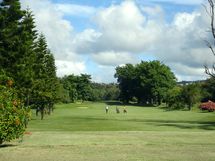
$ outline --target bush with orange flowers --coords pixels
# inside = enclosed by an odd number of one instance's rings
[[[9,81],[4,81],[7,83],[4,85],[2,84],[2,80],[0,86],[0,144],[1,144],[6,141],[10,141],[14,139],[16,139],[22,136],[25,130],[25,124],[24,124],[29,115],[28,116],[28,112],[26,109],[23,105],[22,101],[18,98],[15,89],[12,88],[13,82],[12,80],[7,80]]]

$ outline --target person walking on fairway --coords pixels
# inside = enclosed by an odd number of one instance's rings
[[[127,113],[126,107],[124,105],[123,110],[124,111],[122,112]]]
[[[109,108],[107,105],[105,109],[107,115]]]

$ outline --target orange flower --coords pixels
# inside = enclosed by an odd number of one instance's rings
[[[18,118],[15,120],[15,124],[18,125],[20,124],[20,120]]]
[[[13,82],[12,80],[8,80],[7,83],[7,84],[10,88],[11,86],[12,88]]]
[[[13,101],[13,106],[17,106],[18,105],[18,101],[16,100]]]

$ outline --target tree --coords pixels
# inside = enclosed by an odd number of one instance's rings
[[[72,102],[70,100],[69,91],[66,89],[65,89],[63,84],[60,78],[58,78],[57,87],[57,92],[56,101],[62,103],[67,103]]]
[[[200,90],[201,92],[199,84],[189,84],[191,85],[187,85],[183,87],[182,91],[182,95],[184,103],[187,105],[189,110],[191,110],[193,105],[198,102],[200,102],[201,97]]]
[[[90,90],[91,76],[86,74],[81,74],[81,76],[77,77],[77,83],[76,81],[77,87],[78,99],[83,100],[81,101],[85,101],[89,100],[90,96]]]
[[[25,11],[21,10],[21,6],[19,0],[3,0],[0,4],[0,20],[1,18],[0,25],[0,68],[5,70],[5,72],[7,72],[9,76],[13,78],[13,76],[17,74],[16,73],[19,61],[24,57],[20,51],[21,46],[20,45],[20,34],[21,20],[24,16],[24,12]]]
[[[57,84],[56,69],[53,56],[48,48],[45,38],[46,37],[42,34],[41,34],[38,39],[36,43],[36,47],[35,52],[36,52],[34,65],[33,67],[34,71],[36,74],[34,75],[33,90],[32,94],[33,96],[33,101],[39,109],[41,113],[41,119],[43,119],[44,115],[44,110],[46,106],[51,107],[52,107],[55,99],[56,98]]]
[[[144,62],[142,61],[141,63],[134,66],[130,64],[126,64],[125,66],[121,67],[117,67],[115,77],[116,77],[119,84],[120,91],[120,95],[121,99],[127,103],[133,98],[137,98],[139,104],[140,103],[154,103],[161,104],[162,100],[165,98],[166,92],[169,89],[173,87],[176,83],[176,79],[174,75],[171,71],[169,67],[165,65],[158,61]]]
[[[119,93],[120,93],[118,85],[114,83],[104,84],[106,83],[91,83],[91,87],[90,96],[89,100],[92,101],[101,101],[114,100],[118,100],[119,98]]]
[[[117,81],[119,84],[120,94],[120,98],[124,103],[128,103],[134,95],[134,91],[136,86],[137,88],[136,81],[136,74],[135,67],[131,64],[127,64],[124,66],[119,66],[116,68],[116,72],[114,76],[116,79],[117,77]]]
[[[174,75],[171,71],[169,67],[165,65],[158,61],[144,62],[143,61],[139,64],[137,64],[137,70],[138,76],[139,88],[137,94],[137,98],[142,100],[140,101],[143,102],[150,102],[151,104],[156,103],[161,104],[162,101],[165,97],[166,93],[166,91],[174,86],[176,82],[175,81],[176,79]],[[142,94],[143,92],[144,94],[144,95]],[[142,99],[141,97],[142,95]]]
[[[34,28],[35,28],[31,12],[28,9],[27,11],[21,10],[21,6],[19,0],[3,0],[0,4],[0,20],[1,18],[0,27],[0,68],[6,72],[6,75],[11,77],[14,81],[14,88],[16,88],[19,98],[24,101],[25,105],[29,102],[27,101],[29,93],[29,89],[31,88],[32,73],[31,62],[29,59],[31,58],[34,40],[36,37]],[[27,121],[26,124],[27,127]]]
[[[211,78],[209,79],[208,79],[202,84],[201,89],[202,89],[201,93],[203,94],[203,98],[202,101],[205,102],[210,101],[208,100],[215,101],[215,79]]]
[[[7,74],[9,76],[15,81],[14,85],[16,89],[20,91],[18,96],[25,100],[25,104],[28,105],[32,83],[34,73],[32,67],[34,56],[34,43],[37,37],[37,32],[35,28],[33,16],[29,9],[25,11],[21,9],[20,2],[17,0],[9,1],[5,1],[1,2],[0,15],[1,22],[0,23],[0,40],[1,38],[0,47],[0,66]]]
[[[86,101],[90,99],[91,91],[91,76],[86,74],[82,74],[79,76],[71,75],[63,77],[61,80],[62,83],[64,87],[69,93],[70,98],[71,102],[75,102],[73,101],[78,100]]]
[[[77,86],[77,76],[71,75],[67,76],[64,76],[60,81],[63,85],[63,86],[66,91],[64,92],[68,91],[69,97],[69,99],[67,99],[67,103],[72,102],[76,102],[74,101],[78,99]]]
[[[206,12],[207,12],[209,17],[210,17],[210,28],[213,39],[212,41],[213,41],[212,43],[208,41],[206,41],[207,45],[211,51],[214,56],[215,56],[215,52],[213,44],[214,46],[215,42],[215,26],[214,22],[215,18],[214,20],[215,16],[214,18],[215,14],[214,16],[215,12],[214,14],[215,10],[215,4],[214,0],[208,0],[209,8],[209,10],[207,6],[205,6]],[[213,64],[211,68],[211,70],[206,64],[205,66],[205,70],[206,74],[207,74],[213,78],[215,78],[215,64]]]
[[[19,91],[21,91],[20,93],[20,97],[22,97],[27,107],[29,104],[30,99],[32,91],[33,81],[35,73],[33,68],[35,61],[35,42],[37,38],[37,30],[35,30],[34,19],[32,13],[28,8],[21,22],[20,33],[20,45],[19,43],[20,49],[21,54],[22,52],[23,57],[19,62],[15,77],[16,82],[16,86]]]
[[[166,95],[165,100],[166,103],[168,108],[171,108],[180,109],[184,107],[184,105],[182,97],[182,87],[178,86],[176,86],[168,90]]]
[[[21,10],[21,6],[19,0],[2,0],[0,3],[0,69],[5,72],[7,76],[14,80],[14,87],[17,91],[19,99],[21,99],[26,108],[30,104],[34,104],[38,106],[43,109],[45,106],[52,107],[56,96],[57,79],[56,74],[56,69],[53,56],[51,52],[48,48],[44,35],[40,35],[37,39],[37,31],[35,30],[34,19],[32,13],[29,9],[25,10]]]

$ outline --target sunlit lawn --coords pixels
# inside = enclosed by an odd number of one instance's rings
[[[215,113],[207,113],[196,110],[194,111],[166,111],[165,109],[150,107],[126,106],[128,113],[123,115],[122,110],[122,106],[118,106],[121,110],[120,115],[115,112],[116,104],[109,102],[110,112],[105,114],[105,103],[88,103],[80,103],[64,105],[57,105],[54,113],[50,116],[46,116],[44,120],[40,120],[40,118],[35,116],[35,112],[33,112],[31,121],[27,130],[29,133],[24,136],[23,141],[18,140],[11,143],[7,146],[0,148],[0,161],[34,161],[45,160],[49,161],[74,160],[107,161],[114,160],[141,160],[152,161],[156,160],[161,161],[171,160],[186,161],[186,160],[201,161],[214,160],[215,156]]]

